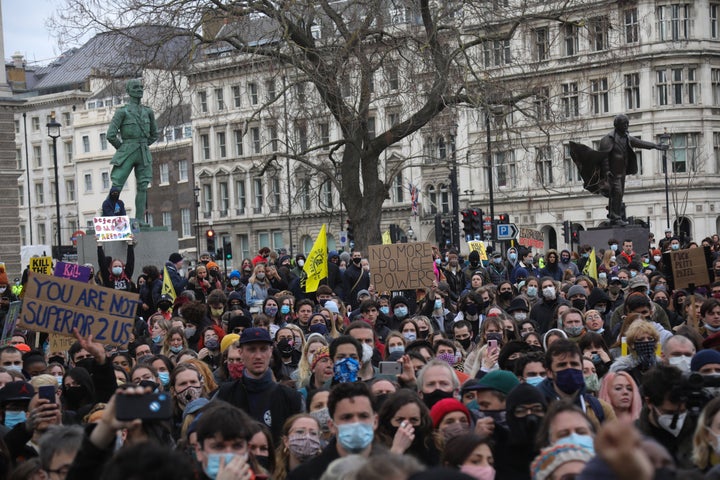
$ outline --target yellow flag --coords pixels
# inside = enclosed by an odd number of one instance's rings
[[[594,247],[590,253],[589,258],[583,270],[583,274],[590,277],[596,279],[598,278],[597,267],[597,260]]]
[[[382,243],[383,245],[392,244],[392,242],[390,232],[391,231],[387,230],[382,233]]]
[[[305,284],[305,292],[316,292],[320,281],[328,276],[328,256],[327,247],[326,226],[324,223],[307,258],[303,268]]]
[[[162,287],[161,294],[167,294],[171,296],[174,303],[176,296],[176,294],[168,272],[166,267],[164,267],[163,278],[163,282]]]

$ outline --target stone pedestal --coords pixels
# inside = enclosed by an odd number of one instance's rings
[[[611,238],[615,238],[618,242],[618,247],[617,256],[622,250],[622,245],[624,240],[632,240],[634,251],[640,254],[647,252],[649,244],[649,229],[638,225],[629,225],[624,227],[618,226],[598,227],[579,232],[580,244],[588,244],[594,247],[598,256],[600,249],[605,250],[609,248],[608,241]]]
[[[134,282],[142,271],[142,267],[146,265],[155,265],[161,271],[170,254],[178,251],[178,233],[173,231],[149,229],[149,230],[141,229],[135,236],[137,243],[135,247],[135,264],[132,278]],[[96,272],[99,267],[97,255],[97,243],[94,235],[88,234],[77,239],[78,264],[93,263]],[[105,255],[124,262],[127,257],[127,243],[121,241],[103,242]]]

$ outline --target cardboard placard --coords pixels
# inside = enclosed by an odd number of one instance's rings
[[[55,267],[53,275],[57,277],[66,278],[86,283],[90,278],[91,272],[92,270],[88,267],[81,265],[59,261]]]
[[[30,271],[43,274],[48,275],[52,274],[52,257],[48,256],[42,257],[34,257],[30,258],[29,265]]]
[[[542,232],[538,230],[523,227],[519,227],[519,232],[518,243],[521,245],[535,248],[539,250],[544,250],[544,236]]]
[[[109,241],[125,241],[133,239],[133,234],[131,230],[131,223],[128,216],[114,216],[112,217],[94,217],[93,222],[96,239],[98,241],[104,242]]]
[[[48,353],[52,354],[58,352],[67,352],[76,340],[74,336],[61,335],[55,334],[50,334],[48,338]]]
[[[89,284],[30,272],[18,325],[29,330],[53,333],[67,336],[72,334],[75,327],[83,337],[91,333],[95,341],[106,344],[123,345],[128,343],[135,320],[135,316],[139,302],[139,295]]]
[[[486,249],[483,241],[467,241],[470,251],[475,251],[479,252],[480,260],[488,260],[487,255]]]
[[[9,308],[5,318],[5,322],[3,326],[2,334],[2,338],[0,340],[0,344],[5,345],[12,335],[15,328],[21,307],[22,303],[21,301],[14,301],[9,304]]]
[[[688,288],[692,283],[696,287],[709,284],[710,280],[703,248],[693,248],[681,250],[671,252],[670,255],[675,289],[681,289]]]
[[[432,244],[425,242],[406,243],[383,245],[376,245],[368,247],[368,260],[370,264],[370,271],[371,281],[376,291],[395,291],[422,288],[431,288],[435,279],[432,254]]]

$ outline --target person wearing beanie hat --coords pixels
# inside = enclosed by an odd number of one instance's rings
[[[221,353],[225,353],[226,350],[234,343],[240,339],[240,335],[235,333],[229,333],[224,336],[220,344],[220,349]]]
[[[581,473],[585,466],[594,456],[591,452],[581,447],[569,444],[559,444],[543,449],[531,464],[531,476],[532,480],[551,480],[557,478],[563,478],[564,475],[576,475]]]
[[[175,252],[170,255],[168,260],[165,264],[165,268],[172,284],[175,292],[177,296],[184,290],[188,280],[182,276],[180,272],[183,265],[183,258],[179,253]]]
[[[401,322],[413,315],[415,313],[410,311],[410,303],[407,298],[401,295],[399,295],[391,298],[389,306],[389,313],[387,323],[388,329],[395,331],[399,331]]]
[[[704,350],[701,350],[695,354],[692,358],[690,365],[691,372],[697,372],[704,375],[709,375],[720,374],[720,352],[713,349],[708,349]]]
[[[469,432],[471,423],[471,416],[468,408],[455,398],[446,398],[437,402],[430,410],[430,416],[433,422],[433,428],[441,434],[445,440]]]
[[[9,310],[10,303],[19,299],[17,297],[13,292],[13,289],[9,288],[9,280],[4,265],[0,265],[0,318],[3,318],[5,313]]]
[[[489,272],[482,264],[479,253],[473,249],[468,256],[468,265],[463,269],[464,281],[465,279],[464,285],[470,284],[472,277],[476,272],[480,273],[482,277],[483,285],[489,285],[494,282]]]

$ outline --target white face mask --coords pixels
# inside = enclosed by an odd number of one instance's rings
[[[546,287],[542,289],[544,299],[553,300],[556,298],[556,292],[554,287]]]
[[[659,262],[662,258],[663,257],[659,256],[655,255],[657,256],[653,256],[653,260],[656,262]]]
[[[372,360],[373,352],[373,348],[369,345],[363,342],[362,347],[363,352],[362,355],[362,362],[363,364],[367,363]]]
[[[683,413],[678,415],[677,421],[674,429],[670,427],[671,424],[675,415],[671,414],[663,414],[657,416],[657,422],[659,426],[671,434],[675,437],[677,437],[681,431],[685,420],[687,415],[687,411]]]
[[[691,368],[691,363],[692,357],[681,355],[683,356],[671,357],[668,360],[669,364],[677,368],[684,373],[689,373]]]

